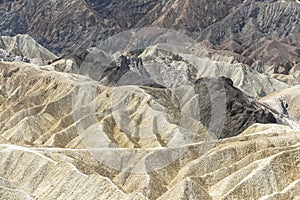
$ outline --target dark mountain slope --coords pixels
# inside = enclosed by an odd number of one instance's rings
[[[183,1],[175,0],[163,1],[153,0],[141,1],[135,0],[127,1],[123,0],[103,1],[88,0],[62,1],[21,0],[17,1],[0,1],[0,34],[12,36],[19,34],[29,34],[40,43],[55,53],[72,53],[81,54],[85,49],[97,45],[99,41],[120,32],[135,28],[157,26],[175,30],[182,32],[218,51],[222,54],[233,56],[239,62],[248,64],[255,68],[261,68],[262,65],[267,67],[258,70],[265,72],[289,74],[292,68],[298,69],[299,59],[299,40],[300,4],[294,1],[288,1],[284,2],[278,1],[272,3],[260,1],[247,1],[233,0],[229,1],[203,0],[187,0]]]
[[[257,2],[246,4],[230,14],[224,19],[206,28],[199,37],[199,41],[208,40],[212,44],[214,48],[221,50],[225,50],[229,52],[234,52],[245,58],[252,59],[248,64],[253,65],[253,67],[257,67],[257,61],[261,61],[265,65],[270,66],[274,65],[272,72],[288,74],[291,69],[299,63],[299,46],[297,38],[299,38],[300,25],[300,5],[294,2],[280,3],[282,2],[270,3],[266,3]],[[238,60],[242,61],[242,59],[236,56]],[[282,70],[278,70],[281,66]]]

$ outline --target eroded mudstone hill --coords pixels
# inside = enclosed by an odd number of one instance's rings
[[[29,65],[24,67],[22,63],[17,64],[11,63],[2,63],[0,71],[2,75],[1,82],[1,134],[6,140],[16,144],[26,144],[31,145],[36,144],[57,147],[76,146],[80,138],[77,132],[78,126],[89,127],[93,130],[93,125],[100,123],[103,129],[103,137],[107,136],[106,147],[115,142],[118,147],[161,147],[181,145],[198,142],[202,140],[208,130],[213,137],[224,138],[237,135],[254,123],[277,123],[288,124],[285,118],[254,100],[235,87],[230,79],[224,78],[203,78],[196,81],[193,86],[186,86],[174,88],[160,88],[140,86],[126,86],[112,87],[102,86],[87,77],[51,71],[44,71]],[[144,140],[139,138],[139,134],[150,135]],[[221,121],[211,122],[215,119],[221,119]],[[89,119],[92,115],[96,119]],[[128,127],[126,127],[126,120],[128,120]],[[133,133],[134,137],[127,137]],[[90,105],[94,107],[91,111]],[[87,114],[84,109],[89,110]]]
[[[274,123],[286,120],[273,111],[252,99],[233,86],[233,81],[225,78],[218,79],[206,78],[198,80],[193,87],[171,89],[136,86],[128,86],[110,87],[104,86],[84,76],[41,70],[40,67],[19,63],[1,63],[0,116],[0,146],[1,162],[0,175],[2,179],[0,193],[1,197],[13,197],[26,199],[39,198],[90,199],[96,198],[129,199],[169,199],[171,195],[176,199],[229,199],[242,198],[247,199],[264,197],[293,198],[299,196],[299,132],[287,126],[275,124],[264,125],[255,123]],[[211,104],[221,97],[226,92],[224,132],[220,135],[211,134],[219,127],[215,124],[208,126],[208,116],[214,108]],[[273,186],[276,178],[276,187]],[[223,105],[219,100],[218,105]]]
[[[252,1],[230,0],[219,1],[213,0],[141,0],[62,0],[0,0],[0,199],[100,199],[155,200],[184,199],[233,200],[240,199],[279,200],[300,199],[300,146],[299,85],[300,81],[299,52],[299,38],[300,2],[289,0],[256,0]],[[25,57],[30,59],[31,63],[20,62]]]

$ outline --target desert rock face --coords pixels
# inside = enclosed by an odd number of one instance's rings
[[[300,90],[299,40],[300,2],[289,0],[220,1],[212,0],[146,0],[142,1],[134,0],[72,0],[57,1],[53,0],[0,0],[0,199],[63,199],[70,200],[75,199],[90,200],[95,199],[156,200],[187,200],[234,200],[239,199],[254,200],[300,200],[300,122],[299,107]]]
[[[172,44],[156,42],[155,39],[158,38],[168,37],[172,39],[175,33],[166,32],[159,33],[150,28],[145,28],[148,32],[147,37],[149,44],[136,55],[128,56],[123,55],[116,59],[111,57],[115,52],[108,53],[100,50],[101,46],[88,50],[83,60],[77,65],[81,66],[71,72],[88,76],[104,85],[110,86],[131,85],[142,85],[159,87],[174,88],[184,86],[191,86],[194,82],[202,77],[219,77],[224,76],[233,80],[235,86],[248,95],[257,99],[281,89],[287,89],[289,84],[252,69],[247,65],[239,63],[215,59],[210,56],[208,51],[201,45],[196,47],[200,49],[196,54],[186,47],[182,46],[178,53],[172,51],[178,48],[178,44]],[[144,37],[145,33],[141,32],[134,32],[127,31],[126,35],[134,35],[139,38]],[[186,36],[182,39],[191,45],[196,46]],[[122,39],[116,38],[117,42],[121,43],[124,36],[121,36]],[[123,48],[127,51],[127,45]],[[136,58],[138,62],[134,61]],[[137,36],[139,34],[142,36]]]
[[[50,61],[56,60],[58,57],[39,44],[32,38],[28,35],[18,35],[13,37],[5,36],[1,36],[0,39],[0,48],[6,51],[7,52],[14,54],[17,56],[21,56],[21,57],[29,60],[28,61],[38,64],[43,65]]]
[[[199,79],[193,88],[193,92],[183,88],[172,89],[134,86],[107,87],[83,76],[43,70],[31,64],[1,63],[1,166],[0,173],[3,180],[0,196],[5,197],[53,199],[60,198],[99,199],[168,199],[172,196],[176,199],[223,199],[250,198],[299,197],[299,146],[300,132],[283,125],[264,125],[255,123],[274,123],[284,120],[273,111],[252,99],[233,86],[231,79]],[[209,96],[206,91],[210,83],[218,92],[222,84],[226,94],[224,128],[220,135],[213,135],[210,131],[215,130],[207,125],[208,117],[202,117],[209,115],[214,95]],[[241,106],[248,108],[244,112]]]
[[[57,147],[64,147],[72,144],[75,140],[79,140],[77,132],[78,128],[87,128],[100,123],[104,133],[108,138],[106,147],[117,141],[119,147],[135,147],[146,148],[184,145],[202,141],[205,128],[209,129],[211,136],[218,138],[224,138],[237,135],[254,123],[286,123],[285,118],[280,117],[279,112],[273,111],[249,97],[233,86],[233,82],[227,78],[202,78],[196,81],[193,86],[186,86],[174,88],[158,88],[143,86],[129,86],[108,87],[100,85],[93,80],[82,76],[50,71],[44,71],[31,65],[25,67],[21,64],[5,63],[0,65],[2,77],[1,84],[1,127],[2,136],[8,141],[16,144],[31,145],[36,144]],[[223,115],[223,119],[213,122],[217,114]],[[134,139],[143,135],[147,135],[146,141]],[[174,137],[185,136],[179,140]],[[216,127],[223,131],[215,131]],[[173,135],[175,130],[179,135]],[[129,123],[128,128],[125,123]],[[131,139],[128,135],[133,135]]]
[[[300,118],[299,113],[299,100],[300,96],[299,91],[299,85],[295,86],[287,89],[278,91],[271,94],[259,100],[262,102],[271,106],[284,115],[288,116],[294,120],[299,123]]]

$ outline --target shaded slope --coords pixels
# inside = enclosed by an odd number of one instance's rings
[[[143,147],[147,148],[184,145],[202,141],[206,136],[206,130],[210,131],[213,136],[218,138],[231,137],[237,135],[254,123],[289,123],[286,119],[260,104],[233,86],[233,82],[229,79],[223,78],[204,78],[197,80],[193,86],[187,86],[170,89],[132,86],[122,86],[114,88],[102,86],[86,77],[63,73],[42,71],[31,66],[22,66],[23,64],[3,63],[1,67],[1,108],[0,120],[2,137],[15,144],[26,144],[31,145],[36,144],[55,147],[80,146],[80,128],[92,133],[100,128],[102,137],[108,137],[103,144],[106,148],[113,144],[119,147]],[[80,82],[88,85],[80,86]],[[225,121],[221,122],[223,116]],[[217,114],[221,115],[212,117]]]
[[[273,73],[289,73],[290,69],[299,63],[299,56],[297,52],[300,46],[292,38],[299,38],[299,12],[300,6],[298,3],[290,1],[290,2],[263,3],[255,2],[247,3],[231,13],[225,18],[205,29],[199,37],[200,40],[208,40],[212,43],[214,47],[220,50],[227,50],[235,52],[239,55],[251,58],[252,60],[248,64],[256,66],[255,61],[259,61],[268,66],[276,65],[273,67],[278,68],[282,67],[281,71],[273,68]],[[244,47],[240,50],[228,42],[234,42]],[[243,61],[243,59],[236,56],[237,60]],[[229,43],[229,47],[225,45]]]
[[[32,66],[19,63],[1,63],[0,132],[1,136],[0,155],[0,175],[5,182],[6,187],[0,191],[2,197],[9,195],[27,198],[56,198],[73,199],[75,196],[80,199],[108,198],[123,199],[167,199],[171,196],[177,199],[191,198],[232,199],[243,197],[245,199],[258,198],[269,195],[298,197],[297,182],[299,178],[299,131],[278,124],[252,124],[256,122],[273,122],[272,115],[278,122],[285,119],[278,116],[274,112],[258,103],[234,87],[232,81],[228,79],[205,78],[197,80],[194,86],[170,89],[132,86],[112,87],[102,86],[87,77],[52,71],[45,71]],[[223,135],[210,136],[207,121],[212,102],[222,95],[222,84],[227,95],[225,126]],[[217,140],[216,137],[222,138],[236,135],[238,136]],[[289,163],[290,168],[282,164]],[[273,185],[275,178],[277,185]]]
[[[273,66],[271,73],[282,73],[286,74],[299,63],[298,47],[299,35],[299,4],[294,1],[278,1],[271,3],[258,1],[244,2],[236,0],[232,1],[226,1],[190,0],[182,2],[177,0],[165,1],[150,0],[146,1],[85,1],[81,0],[60,2],[54,1],[39,1],[24,0],[13,3],[10,1],[2,2],[0,16],[2,20],[0,27],[1,35],[30,34],[40,43],[56,53],[76,52],[80,54],[86,49],[92,46],[96,46],[101,40],[120,32],[135,28],[155,26],[176,30],[198,39],[211,48],[215,48],[222,54],[234,56],[237,61],[251,65],[255,68],[261,68],[261,62],[268,67]],[[285,54],[278,54],[278,47],[282,50]],[[268,71],[266,68],[258,70]]]

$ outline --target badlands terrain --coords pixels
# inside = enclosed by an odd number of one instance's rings
[[[182,1],[174,0],[113,0],[109,1],[79,0],[54,1],[50,0],[0,0],[0,199],[16,200],[31,199],[79,199],[86,200],[103,199],[218,200],[300,200],[300,1],[294,1],[186,0]]]

